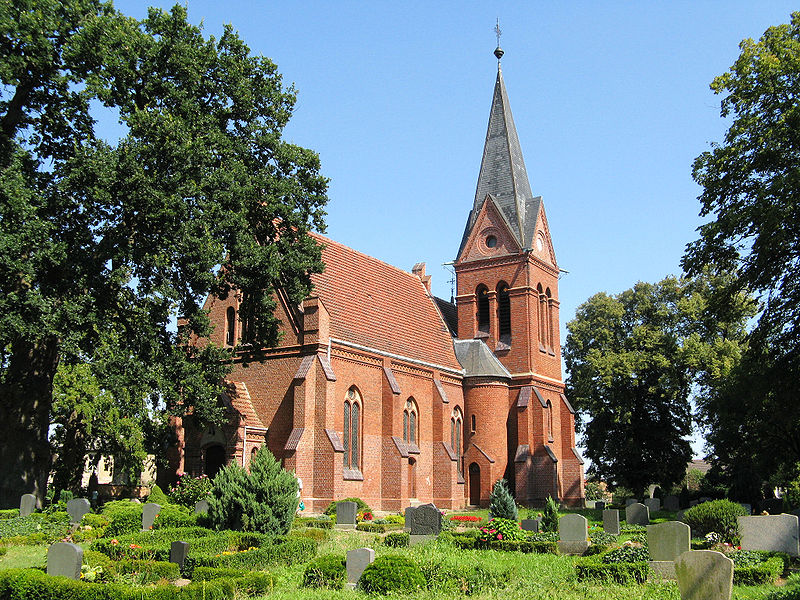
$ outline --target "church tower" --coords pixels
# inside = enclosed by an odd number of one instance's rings
[[[504,52],[497,46],[498,69],[476,193],[456,259],[458,330],[457,353],[465,368],[465,426],[464,463],[470,504],[487,504],[489,491],[497,479],[505,476],[520,503],[535,505],[551,496],[569,504],[583,504],[583,462],[575,448],[574,412],[565,396],[561,370],[558,279],[559,270],[541,196],[532,193],[499,61]]]

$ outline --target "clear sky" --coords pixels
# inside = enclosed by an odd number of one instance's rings
[[[232,23],[254,52],[269,57],[299,93],[295,114],[284,135],[288,140],[320,152],[324,174],[330,178],[327,236],[408,271],[415,262],[426,261],[436,295],[450,298],[450,273],[440,265],[454,259],[474,197],[496,72],[494,24],[500,19],[503,71],[533,193],[543,196],[559,267],[570,272],[561,278],[559,294],[562,336],[578,305],[600,290],[616,294],[640,281],[655,281],[680,271],[679,262],[699,223],[698,187],[691,178],[692,159],[723,137],[727,124],[719,117],[719,99],[708,89],[711,79],[727,70],[739,54],[738,43],[746,37],[757,39],[768,26],[787,22],[796,3],[777,0],[744,1],[598,2],[476,2],[188,1],[189,20],[204,25],[205,34],[218,36],[224,23]],[[124,13],[141,19],[149,4],[169,8],[174,2],[115,1]]]

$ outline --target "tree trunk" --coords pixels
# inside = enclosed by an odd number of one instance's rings
[[[64,434],[63,445],[59,450],[58,456],[54,466],[53,487],[57,494],[64,490],[69,490],[78,497],[81,492],[81,486],[85,460],[87,453],[87,440],[84,423],[77,411],[73,410],[64,424]]]
[[[48,440],[49,417],[52,401],[53,379],[58,365],[58,344],[55,338],[50,337],[35,343],[18,338],[12,345],[12,354],[0,390],[0,508],[14,508],[19,506],[21,494],[31,493],[37,497],[37,505],[41,505],[45,497],[51,455]]]

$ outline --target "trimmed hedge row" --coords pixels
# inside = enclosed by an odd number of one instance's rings
[[[784,572],[784,562],[782,558],[777,556],[768,559],[764,562],[757,565],[744,567],[735,567],[734,572],[733,581],[735,585],[744,585],[751,586],[756,585],[771,584]]]
[[[388,531],[398,530],[403,528],[403,524],[385,523],[361,522],[356,525],[356,530],[365,532],[376,533],[385,533]]]
[[[293,522],[292,528],[300,528],[304,527],[326,529],[333,529],[334,523],[333,519],[321,519],[314,517],[296,517]]]
[[[593,560],[584,560],[574,564],[578,581],[592,581],[620,583],[624,585],[634,583],[640,584],[646,582],[650,569],[648,562],[630,562],[604,563]]]
[[[308,564],[304,572],[302,586],[307,587],[320,588],[343,589],[346,581],[346,559],[340,555],[328,554],[317,557]]]
[[[462,549],[477,549],[481,550],[488,549],[502,551],[515,551],[525,553],[548,554],[559,554],[557,542],[522,540],[491,540],[487,541],[468,537],[453,537],[453,544]]]

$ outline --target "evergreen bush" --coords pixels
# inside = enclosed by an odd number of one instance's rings
[[[154,484],[149,493],[146,500],[147,503],[155,503],[163,507],[171,503],[167,495],[163,492],[159,486]]]
[[[721,536],[721,541],[735,545],[739,544],[739,530],[737,516],[746,516],[746,511],[740,504],[727,500],[715,500],[696,505],[684,513],[683,521],[690,526],[693,536],[701,537],[713,531]]]
[[[302,585],[305,587],[311,587],[315,588],[324,587],[334,589],[342,589],[346,581],[346,560],[340,555],[328,554],[317,557],[308,564],[304,572]]]
[[[391,532],[385,537],[383,541],[386,546],[393,547],[408,547],[410,543],[410,534],[406,532],[398,532]]]
[[[490,497],[490,507],[489,509],[491,517],[516,521],[518,517],[518,510],[505,479],[499,479],[494,485]]]
[[[608,563],[598,562],[593,559],[586,559],[576,563],[575,568],[578,581],[588,581],[611,582],[626,585],[634,583],[639,584],[644,583],[647,579],[650,569],[648,562],[634,562]]]
[[[339,502],[351,501],[357,503],[357,512],[360,514],[367,511],[371,512],[370,507],[362,499],[354,497],[346,498],[340,500],[331,502],[325,510],[324,513],[326,515],[335,517],[337,508],[336,508]]]
[[[239,466],[233,463],[221,469],[214,479],[211,493],[208,499],[209,506],[208,515],[209,522],[215,529],[232,529],[282,535],[289,531],[297,508],[297,480],[294,475],[282,469],[280,465],[266,447],[262,447],[251,460],[249,473]]]
[[[394,556],[383,556],[379,557],[365,569],[359,581],[359,586],[367,593],[387,594],[391,592],[408,593],[414,592],[425,587],[426,581],[419,567],[410,559],[404,556],[396,555]]]
[[[558,505],[552,497],[553,496],[548,496],[542,515],[541,527],[543,532],[558,532]]]

